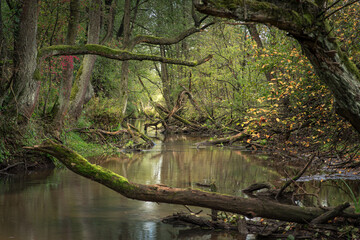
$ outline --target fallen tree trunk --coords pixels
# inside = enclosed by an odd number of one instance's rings
[[[244,140],[242,139],[248,138],[248,135],[243,132],[241,132],[237,134],[232,136],[221,138],[213,140],[204,141],[202,142],[196,143],[197,147],[202,146],[208,146],[222,144],[231,144],[237,141]]]
[[[197,124],[191,122],[181,117],[176,114],[172,114],[171,117],[172,117],[180,122],[184,124],[184,125],[196,130],[200,130],[204,128],[203,127]],[[158,105],[157,103],[156,108],[167,114],[171,114],[168,110],[159,104]]]
[[[46,140],[43,144],[25,148],[35,150],[47,153],[55,157],[69,169],[74,172],[80,175],[102,184],[128,198],[145,201],[157,202],[196,206],[241,214],[250,217],[256,216],[293,222],[303,223],[307,223],[323,214],[325,210],[314,207],[301,207],[282,204],[272,201],[257,199],[250,199],[223,194],[192,189],[188,189],[174,188],[162,185],[146,185],[129,182],[126,178],[100,166],[89,163],[85,158],[61,144],[56,143],[50,140]],[[359,217],[358,215],[353,215]]]
[[[145,141],[148,147],[149,148],[153,147],[155,144],[151,139],[151,138],[146,135],[142,133],[134,126],[130,124],[127,125],[132,129],[135,130],[137,134],[141,137],[141,139]]]

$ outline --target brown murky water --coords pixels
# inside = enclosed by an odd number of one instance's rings
[[[50,172],[30,173],[25,176],[0,180],[0,239],[32,239],[36,240],[59,239],[127,239],[241,239],[234,234],[205,231],[184,226],[173,226],[161,223],[161,219],[177,211],[188,211],[182,206],[136,201],[127,199],[119,194],[99,184],[74,174],[66,169],[58,169]],[[240,195],[242,189],[255,182],[265,182],[278,183],[282,177],[277,169],[267,166],[270,160],[236,150],[221,148],[209,147],[198,149],[193,145],[200,139],[189,137],[176,136],[166,138],[163,144],[159,141],[155,147],[148,151],[120,156],[94,159],[94,161],[126,177],[132,181],[145,184],[161,183],[176,187],[195,187],[196,182],[205,183],[216,182],[219,192]],[[323,200],[327,203],[332,199],[339,201],[345,200],[329,188],[325,188],[325,193],[321,193]]]

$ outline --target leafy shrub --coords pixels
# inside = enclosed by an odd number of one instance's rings
[[[93,127],[109,130],[117,128],[119,124],[122,121],[123,115],[121,111],[121,107],[119,103],[116,99],[111,99],[99,97],[94,97],[89,103],[86,107],[85,114],[86,118],[92,123]]]

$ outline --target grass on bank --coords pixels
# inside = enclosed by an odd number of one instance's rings
[[[84,140],[78,133],[72,132],[70,132],[65,135],[64,140],[65,145],[82,155],[82,156],[87,157],[98,156],[104,154],[114,153],[117,149],[117,148],[110,146],[112,145],[106,144],[104,145],[91,142]]]

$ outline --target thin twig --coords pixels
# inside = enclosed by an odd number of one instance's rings
[[[283,191],[292,183],[299,179],[305,172],[311,164],[312,162],[315,157],[315,155],[313,155],[301,172],[296,176],[291,179],[287,181],[277,194],[275,198],[275,199],[279,199],[277,198],[282,195]]]
[[[8,166],[7,167],[0,170],[0,173],[2,173],[8,170],[9,169],[21,164],[24,164],[24,162],[19,162]]]
[[[360,1],[360,0],[355,0],[355,1],[348,3],[337,9],[330,13],[326,16],[325,15],[324,20],[328,18],[332,15],[346,7],[347,7],[355,3]]]
[[[185,205],[183,205],[189,212],[195,214],[196,215],[200,214],[203,210],[200,210],[200,211],[196,213],[191,210],[190,208]]]
[[[322,16],[324,14],[330,9],[341,1],[342,0],[338,0],[336,1],[328,7],[321,12],[317,17],[318,18]]]

